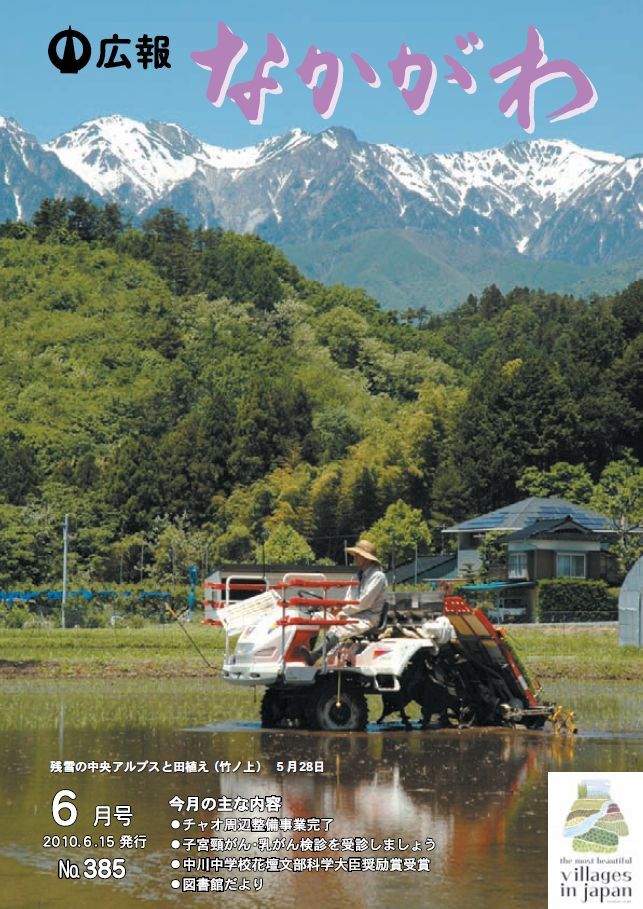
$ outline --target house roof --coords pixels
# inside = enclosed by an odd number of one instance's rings
[[[615,532],[615,527],[610,519],[596,512],[563,499],[546,497],[531,497],[446,528],[445,533],[459,532],[512,531],[520,530],[538,522],[560,522],[567,518],[590,531],[603,532]]]
[[[425,578],[428,574],[434,578],[441,577],[456,569],[457,558],[455,554],[444,553],[419,556],[417,562],[417,578]],[[415,578],[415,560],[396,566],[395,575],[397,583],[403,583]],[[385,572],[390,581],[392,577],[392,571]]]
[[[595,538],[600,535],[594,530],[590,529],[574,520],[569,515],[560,520],[537,521],[519,530],[514,531],[501,539],[503,543],[517,542],[535,538],[558,539],[563,533],[566,538],[588,537]]]

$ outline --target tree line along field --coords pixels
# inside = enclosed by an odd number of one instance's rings
[[[415,550],[439,549],[442,526],[531,494],[560,495],[635,519],[641,498],[642,281],[610,297],[582,300],[519,287],[503,295],[494,285],[445,314],[432,317],[430,294],[423,308],[385,311],[363,291],[306,280],[280,251],[254,236],[191,227],[172,210],[161,210],[138,228],[124,224],[118,208],[74,200],[44,200],[32,224],[6,223],[0,229],[0,582],[3,589],[60,582],[61,521],[71,515],[70,572],[75,585],[148,580],[158,584],[183,583],[188,565],[265,560],[343,560],[343,543],[369,531],[385,548],[394,530],[401,560]]]

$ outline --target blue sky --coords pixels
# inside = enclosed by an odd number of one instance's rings
[[[571,59],[588,75],[599,93],[595,109],[552,125],[544,115],[569,100],[572,84],[567,78],[544,85],[536,91],[536,129],[532,138],[565,138],[588,147],[629,154],[642,152],[641,126],[643,122],[640,0],[553,0],[476,3],[469,0],[376,0],[274,1],[240,0],[193,0],[144,2],[130,0],[96,4],[67,0],[49,7],[31,0],[15,3],[3,23],[3,51],[0,57],[1,114],[13,117],[43,142],[85,120],[112,113],[179,123],[204,141],[229,147],[245,146],[296,127],[316,132],[333,125],[349,127],[363,140],[403,145],[423,153],[482,148],[530,138],[513,118],[505,120],[497,105],[508,84],[496,85],[487,74],[490,68],[523,50],[529,24],[538,28],[544,38],[547,57]],[[204,97],[209,74],[190,61],[190,51],[213,48],[219,18],[248,43],[248,52],[237,68],[234,81],[249,78],[265,49],[266,34],[272,30],[286,46],[291,61],[287,69],[273,70],[285,91],[267,98],[263,126],[251,126],[231,101],[216,109]],[[170,36],[172,70],[96,69],[95,64],[99,39],[115,33],[136,40],[143,32]],[[344,84],[334,115],[325,121],[314,111],[311,94],[294,72],[311,44],[334,52],[344,60]],[[396,57],[402,43],[431,57],[438,66],[438,79],[431,104],[423,116],[414,116],[393,84],[386,62]],[[60,75],[49,62],[46,49],[52,36],[70,24],[88,36],[95,50],[91,63],[77,75]],[[477,79],[479,91],[471,96],[446,81],[445,53],[465,62]],[[374,91],[361,81],[349,56],[352,51],[362,54],[382,76],[382,87]],[[456,49],[454,36],[474,30],[485,42],[484,49],[465,58]]]

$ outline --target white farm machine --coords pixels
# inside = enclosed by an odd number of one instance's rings
[[[555,706],[539,704],[535,691],[502,629],[495,629],[483,613],[456,596],[429,593],[421,607],[405,608],[390,595],[377,628],[326,651],[325,634],[330,625],[350,624],[350,619],[339,618],[336,613],[353,601],[327,597],[337,583],[322,576],[285,575],[282,581],[249,598],[234,603],[229,589],[218,615],[227,636],[222,679],[233,685],[266,687],[261,706],[261,723],[264,728],[294,727],[335,731],[365,730],[368,720],[367,695],[381,695],[384,707],[378,723],[396,711],[407,728],[412,726],[404,708],[414,701],[420,706],[421,726],[428,727],[435,719],[444,726],[499,725],[541,728],[549,718],[560,726],[568,726],[568,715],[557,714]],[[311,651],[324,635],[320,658],[315,661]]]

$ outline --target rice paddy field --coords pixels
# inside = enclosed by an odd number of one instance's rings
[[[220,630],[194,623],[185,627],[176,624],[63,630],[42,625],[0,631],[0,766],[0,876],[3,880],[0,908],[139,909],[185,905],[187,896],[175,889],[193,856],[176,840],[176,794],[226,799],[279,794],[284,818],[330,818],[335,836],[434,842],[429,874],[321,872],[260,876],[261,893],[235,894],[232,902],[240,909],[281,909],[308,901],[328,906],[419,909],[430,902],[445,909],[461,909],[475,892],[477,909],[539,909],[547,903],[548,782],[550,771],[618,773],[643,769],[640,709],[643,693],[640,651],[618,647],[616,628],[514,628],[510,631],[531,674],[542,679],[544,701],[560,704],[575,714],[579,734],[557,734],[554,729],[454,728],[405,731],[398,721],[378,725],[379,698],[369,698],[369,727],[363,732],[348,734],[289,729],[263,730],[259,722],[261,689],[229,687],[220,677],[224,640]],[[90,853],[112,857],[92,824],[97,805],[131,805],[134,833],[145,838],[145,849],[124,851],[128,874],[123,881],[61,880],[58,861],[84,862]],[[580,807],[587,822],[573,831],[574,856],[609,858],[616,838],[630,844],[623,825],[632,823],[633,801],[615,791],[624,820],[594,804]],[[72,787],[79,815],[66,840],[52,820],[52,801],[61,787]],[[561,844],[566,816],[577,793],[570,783],[569,800],[559,806],[557,823]],[[318,771],[282,772],[291,762],[295,768],[318,767]],[[61,846],[43,848],[55,839]]]

